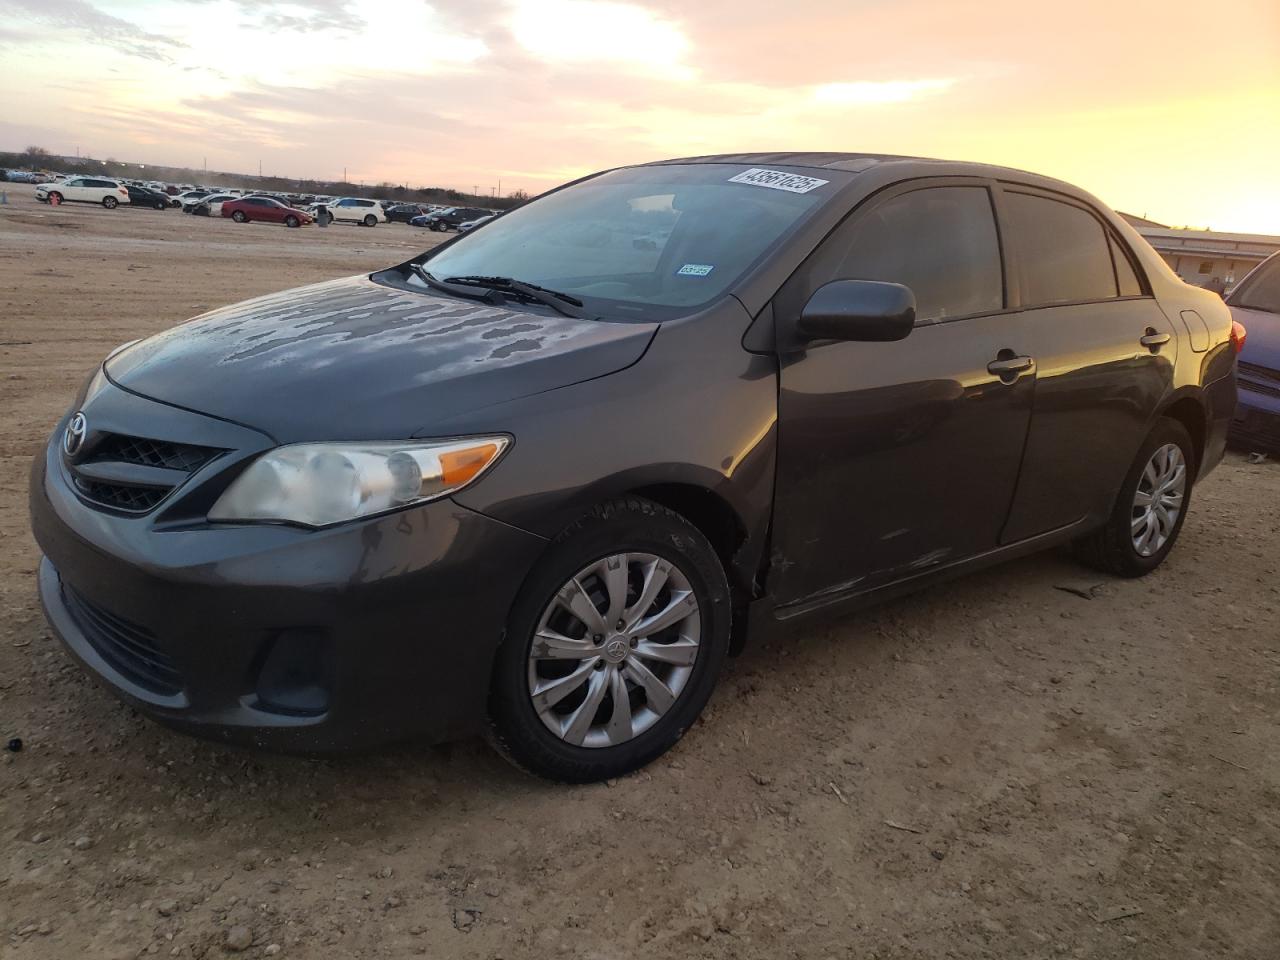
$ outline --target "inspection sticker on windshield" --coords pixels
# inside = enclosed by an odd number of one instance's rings
[[[685,264],[677,271],[677,275],[687,276],[704,277],[710,274],[713,269],[713,265],[697,264]]]
[[[779,171],[760,168],[751,168],[730,178],[728,182],[741,183],[796,193],[806,193],[830,182],[826,180]]]

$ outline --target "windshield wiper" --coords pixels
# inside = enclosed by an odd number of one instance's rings
[[[440,281],[433,275],[420,263],[415,262],[408,265],[411,269],[428,287],[458,296],[484,300],[497,305],[497,299],[489,293],[475,293],[467,289],[459,289],[459,286]]]
[[[566,316],[582,319],[588,316],[583,309],[583,302],[577,298],[565,293],[508,277],[492,276],[458,276],[435,282],[452,285],[484,288],[502,293],[509,293],[551,307]]]

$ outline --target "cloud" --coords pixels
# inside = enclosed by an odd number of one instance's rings
[[[282,2],[278,0],[233,0],[233,6],[247,19],[272,31],[303,33],[329,31],[358,33],[365,28],[366,22],[358,12],[350,10],[350,0],[298,0]],[[192,0],[193,4],[213,4],[219,0]]]
[[[862,81],[826,83],[816,86],[813,91],[813,97],[818,103],[840,106],[890,104],[917,99],[921,97],[945,92],[955,84],[955,78],[942,79]]]
[[[532,55],[552,63],[607,62],[611,64],[641,64],[656,70],[669,69],[678,66],[689,51],[691,45],[678,23],[655,14],[650,10],[636,4],[585,0],[515,0],[507,25],[516,42]]]
[[[85,0],[0,0],[0,11],[8,10],[28,20],[60,32],[72,32],[81,41],[103,45],[132,56],[160,62],[172,62],[173,53],[184,45],[173,38],[148,32],[133,23],[100,10]]]

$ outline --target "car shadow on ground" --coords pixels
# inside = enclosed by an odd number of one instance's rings
[[[521,798],[535,800],[574,789],[540,780],[509,765],[479,738],[435,746],[407,743],[355,754],[304,756],[268,752],[194,739],[149,720],[97,687],[68,660],[62,673],[77,671],[72,686],[61,686],[58,696],[74,690],[74,703],[65,705],[67,712],[87,714],[95,730],[80,749],[119,753],[114,783],[127,791],[130,780],[148,781],[160,773],[176,801],[186,798],[225,827],[248,826],[270,812],[271,819],[289,823],[295,837],[356,831],[376,822],[383,836],[420,826],[439,808],[469,807],[492,811]],[[732,659],[706,713],[671,753],[635,777],[650,778],[672,763],[699,763],[701,756],[714,754],[720,734],[752,729],[759,708],[745,692],[769,698],[840,670],[852,674],[891,660],[903,640],[924,639],[932,645],[965,644],[969,639],[959,632],[946,635],[947,610],[967,610],[980,615],[1009,597],[1042,598],[1063,580],[1101,579],[1076,565],[1065,553],[1049,553],[967,576],[848,615],[823,615],[781,630]],[[784,740],[803,742],[809,718],[801,713],[784,722]],[[244,805],[245,794],[257,796],[259,804]],[[824,740],[841,734],[828,728]]]

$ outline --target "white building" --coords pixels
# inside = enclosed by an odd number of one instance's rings
[[[1280,251],[1280,237],[1254,234],[1216,232],[1207,230],[1177,229],[1129,214],[1120,214],[1153,246],[1185,282],[1205,287],[1216,278],[1229,290],[1255,266],[1272,254]]]

